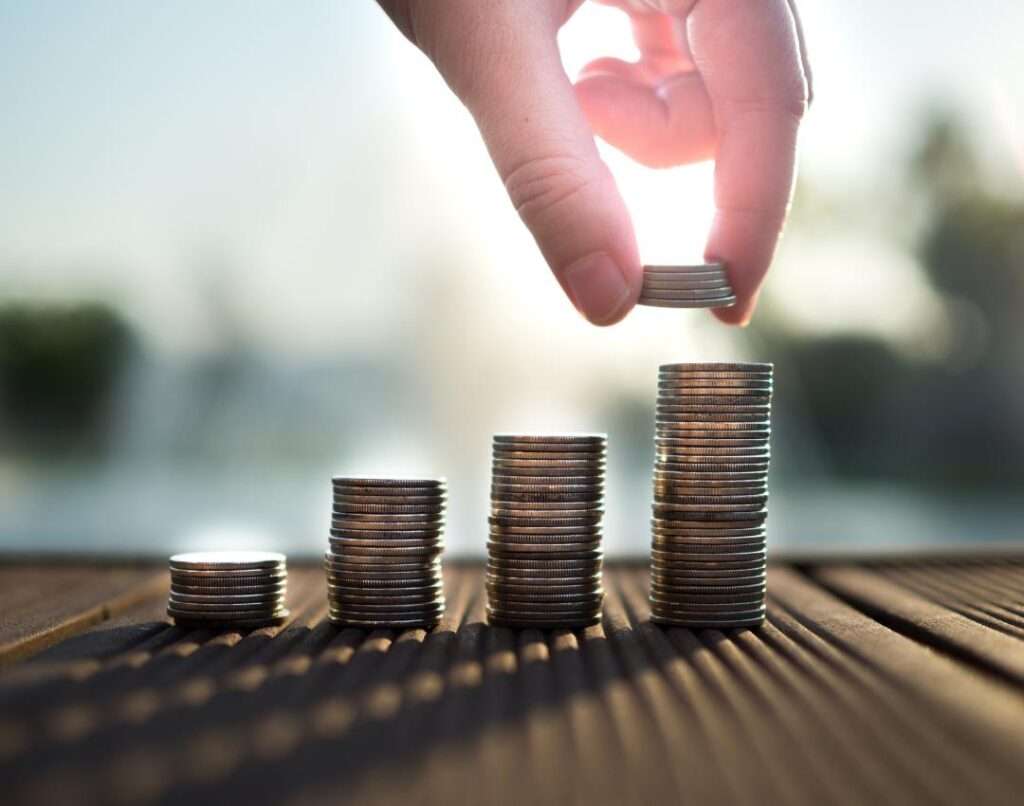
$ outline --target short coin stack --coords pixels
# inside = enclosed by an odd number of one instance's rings
[[[643,283],[638,304],[647,306],[677,308],[706,308],[729,307],[737,301],[727,276],[725,266],[720,263],[670,266],[664,265],[644,265],[643,270]]]
[[[209,625],[216,624],[241,628],[257,627],[277,622],[288,616],[285,604],[287,573],[285,556],[279,553],[247,551],[186,552],[171,556],[169,562],[171,582],[167,612],[178,623]]]
[[[654,621],[693,627],[731,627],[760,625],[764,617],[765,575],[765,529],[773,368],[771,364],[741,363],[686,363],[660,366],[656,421],[656,453],[652,531],[651,605]]]
[[[486,580],[488,620],[494,625],[545,628],[574,628],[596,623],[600,618],[603,595],[601,584],[602,554],[601,548],[606,444],[606,435],[587,434],[583,435],[495,435],[493,443],[491,502]]]
[[[330,547],[325,556],[330,620],[335,623],[372,627],[430,627],[438,624],[444,609],[441,560],[444,544],[446,482],[442,479],[403,479],[335,477],[333,481],[333,510],[330,534]]]

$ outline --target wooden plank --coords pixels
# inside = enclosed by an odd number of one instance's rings
[[[925,637],[936,646],[973,661],[1018,683],[1024,682],[1024,642],[918,595],[869,570],[847,566],[817,568],[813,572],[813,577],[835,593],[882,619],[886,623],[898,625],[902,631]]]
[[[789,614],[830,642],[870,664],[919,698],[926,707],[937,709],[950,730],[969,746],[981,749],[1008,769],[1019,768],[1019,748],[1024,747],[1024,698],[1020,690],[937,653],[932,649],[872,619],[791,570],[777,567],[769,570],[769,589],[771,597],[782,605]]]
[[[165,584],[163,574],[147,568],[121,568],[105,569],[85,568],[69,570],[58,569],[46,584],[34,588],[30,597],[21,600],[19,604],[0,612],[0,668],[10,665],[109,618],[150,597]],[[5,576],[16,587],[27,583],[18,579],[17,568],[4,568]]]

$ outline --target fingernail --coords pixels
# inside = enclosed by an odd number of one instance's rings
[[[589,255],[576,261],[564,271],[564,279],[573,303],[582,314],[591,322],[598,325],[608,324],[616,320],[630,297],[630,288],[625,276],[618,266],[607,254],[602,252]]]

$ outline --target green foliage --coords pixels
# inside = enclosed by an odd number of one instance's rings
[[[89,452],[101,449],[106,438],[110,404],[116,380],[135,343],[128,325],[108,307],[96,303],[62,307],[37,304],[8,304],[0,308],[0,428],[6,449],[25,452],[43,451],[64,453]]]

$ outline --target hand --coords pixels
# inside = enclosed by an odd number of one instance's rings
[[[570,300],[593,324],[605,325],[619,321],[635,304],[643,277],[631,220],[611,175],[597,153],[593,132],[647,166],[667,166],[714,158],[716,214],[705,252],[706,259],[726,261],[737,297],[736,306],[715,311],[722,321],[741,325],[749,320],[786,216],[793,185],[798,124],[810,99],[810,82],[795,10],[787,0],[603,0],[627,11],[642,59],[635,64],[605,58],[589,64],[574,87],[563,70],[555,38],[559,29],[579,7],[583,0],[378,0],[405,35],[425,52],[474,117],[511,199]]]

